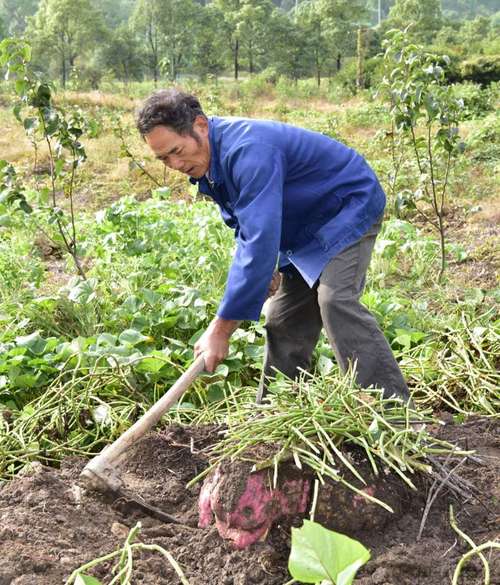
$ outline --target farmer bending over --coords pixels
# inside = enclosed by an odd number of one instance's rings
[[[206,117],[197,97],[172,89],[155,91],[144,103],[137,117],[138,130],[159,160],[169,167],[189,176],[191,182],[219,205],[224,222],[235,231],[237,248],[227,279],[226,288],[216,316],[195,346],[196,354],[204,353],[207,371],[212,372],[227,355],[231,335],[244,320],[258,320],[267,295],[277,290],[270,303],[265,326],[267,333],[264,369],[258,396],[259,401],[266,389],[266,380],[277,369],[293,379],[300,369],[310,368],[312,353],[324,326],[340,367],[345,371],[350,363],[356,363],[357,382],[363,387],[373,385],[384,390],[384,397],[397,396],[408,400],[409,391],[388,343],[373,316],[359,301],[376,236],[380,229],[385,203],[385,195],[374,173],[362,157],[352,149],[324,135],[278,122],[225,117]]]

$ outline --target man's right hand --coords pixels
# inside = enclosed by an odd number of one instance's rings
[[[195,357],[203,353],[205,362],[205,368],[207,372],[213,373],[219,364],[227,357],[229,350],[229,340],[233,332],[238,328],[240,321],[236,321],[228,320],[216,317],[194,346]]]

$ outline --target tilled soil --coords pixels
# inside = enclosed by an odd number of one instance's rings
[[[85,462],[80,460],[65,460],[59,470],[35,466],[33,472],[19,477],[0,488],[0,585],[62,585],[75,568],[92,559],[121,547],[130,527],[140,520],[142,524],[139,540],[149,544],[155,543],[167,549],[179,563],[191,585],[282,585],[290,579],[287,569],[290,540],[290,524],[301,525],[299,517],[274,527],[265,542],[237,551],[221,539],[213,525],[207,529],[197,529],[199,483],[187,490],[185,484],[208,465],[202,449],[217,440],[217,429],[213,427],[185,428],[174,426],[162,432],[149,435],[129,454],[122,475],[128,488],[138,493],[149,503],[176,517],[180,524],[167,524],[145,515],[126,501],[114,501],[79,490],[75,482]],[[481,496],[467,502],[457,502],[446,492],[431,509],[420,542],[416,540],[426,499],[425,492],[405,500],[402,512],[381,530],[362,530],[357,536],[372,552],[372,558],[359,575],[358,585],[441,585],[450,582],[454,568],[460,557],[468,548],[450,527],[448,505],[453,501],[459,527],[478,544],[498,537],[500,488],[499,475],[499,423],[488,419],[474,419],[460,425],[449,424],[439,430],[441,437],[476,451],[482,462],[470,461],[460,468],[460,476],[474,484]],[[161,556],[142,552],[134,563],[133,583],[152,585],[181,583],[174,571]],[[483,584],[481,562],[475,557],[462,572],[461,584],[475,585]],[[498,556],[486,554],[490,561],[492,584],[500,584],[500,564]],[[109,584],[112,564],[108,562],[95,569],[92,574]]]

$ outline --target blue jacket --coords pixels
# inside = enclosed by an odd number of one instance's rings
[[[225,293],[217,313],[220,317],[233,320],[258,320],[273,272],[278,264],[281,269],[290,263],[296,267],[310,286],[314,285],[329,260],[360,238],[382,214],[385,204],[385,195],[374,173],[362,157],[350,148],[324,135],[278,122],[235,118],[212,117],[209,121],[210,162],[209,179],[189,179],[194,183],[199,182],[199,190],[214,199],[219,206],[225,223],[235,230],[237,249],[228,275]]]

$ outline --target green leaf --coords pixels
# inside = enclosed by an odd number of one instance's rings
[[[46,347],[46,340],[41,337],[38,331],[26,336],[20,336],[16,338],[16,343],[21,347],[25,347],[29,349],[33,354],[38,355],[42,355]]]
[[[116,336],[108,333],[101,333],[97,338],[96,343],[98,346],[111,347],[115,347],[118,339]]]
[[[162,199],[168,199],[171,194],[171,190],[169,187],[165,186],[164,187],[160,187],[154,190],[153,189],[152,196],[153,198]]]
[[[78,574],[75,581],[75,585],[102,585],[102,582],[94,577],[88,575],[82,574]]]
[[[137,364],[136,370],[140,372],[147,373],[156,373],[160,371],[167,363],[163,358],[163,360],[155,357],[146,357]]]
[[[370,559],[370,552],[361,543],[346,536],[329,530],[314,522],[304,520],[304,524],[300,529],[292,528],[292,547],[289,559],[289,571],[293,578],[304,583],[318,583],[325,580],[338,585],[350,585],[360,567]]]
[[[118,339],[120,343],[134,346],[142,342],[147,341],[152,341],[151,337],[146,336],[134,329],[127,329],[120,334]]]
[[[36,386],[38,379],[38,377],[32,374],[22,374],[18,375],[11,375],[12,383],[13,385],[19,388],[32,388]]]
[[[0,215],[0,227],[10,227],[15,224],[14,223],[13,219],[8,215]]]

